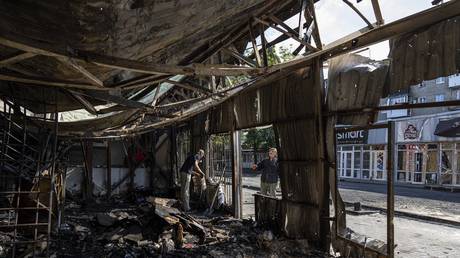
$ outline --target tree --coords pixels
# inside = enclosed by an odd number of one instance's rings
[[[272,127],[267,128],[259,129],[256,128],[250,129],[245,133],[243,134],[242,143],[242,147],[246,149],[252,149],[253,153],[254,163],[258,163],[257,156],[257,152],[260,150],[268,150],[268,148],[276,146],[274,132]]]

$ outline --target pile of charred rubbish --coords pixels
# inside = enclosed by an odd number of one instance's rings
[[[180,203],[174,199],[152,197],[138,198],[135,202],[122,200],[98,201],[89,205],[84,203],[70,202],[66,204],[63,222],[54,236],[49,251],[51,257],[83,257],[87,258],[96,257],[124,258],[147,257],[330,257],[309,247],[307,241],[299,240],[291,240],[276,236],[272,232],[257,227],[256,223],[251,219],[243,220],[235,219],[221,212],[215,212],[211,218],[206,212],[185,213],[179,210]]]

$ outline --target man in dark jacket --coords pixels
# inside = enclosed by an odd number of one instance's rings
[[[263,160],[256,165],[255,163],[252,168],[257,171],[262,171],[261,182],[261,192],[262,194],[275,197],[276,195],[276,189],[279,175],[278,171],[277,152],[277,148],[269,148],[269,158]]]
[[[205,154],[204,150],[200,149],[197,154],[193,154],[187,157],[180,170],[181,178],[181,199],[184,211],[190,211],[189,200],[190,196],[189,191],[192,173],[202,177],[206,176],[205,175],[199,166],[199,163],[203,158]]]

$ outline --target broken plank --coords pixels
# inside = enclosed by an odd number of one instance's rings
[[[35,53],[23,52],[22,53],[16,54],[14,55],[1,60],[0,61],[0,68],[10,65],[32,57],[36,56],[36,54]]]
[[[198,91],[207,94],[211,94],[212,92],[213,91],[209,89],[198,85],[193,85],[188,83],[176,81],[170,80],[166,80],[165,82],[178,86],[178,87],[194,91]]]

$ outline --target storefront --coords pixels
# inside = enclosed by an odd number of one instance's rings
[[[337,133],[337,140],[338,147],[337,158],[337,167],[339,178],[347,178],[367,180],[386,180],[386,129],[376,129],[374,130],[362,130],[344,133]]]
[[[395,134],[396,138],[395,155],[395,164],[396,170],[394,176],[395,183],[429,185],[460,186],[460,136],[460,121],[458,113],[457,116],[430,116],[400,119],[395,121]],[[337,162],[338,176],[343,179],[348,179],[380,181],[387,179],[386,166],[387,162],[386,143],[386,129],[380,129],[366,131],[358,131],[347,135],[337,134]]]

